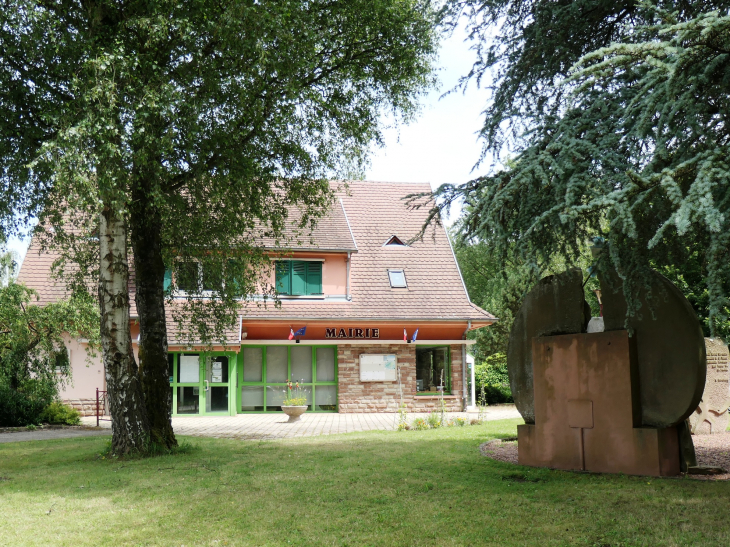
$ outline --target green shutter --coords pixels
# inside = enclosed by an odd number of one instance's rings
[[[313,295],[318,295],[322,294],[322,262],[308,262],[307,283],[307,290],[306,294]]]
[[[163,289],[165,292],[169,291],[172,281],[172,270],[168,268],[166,268],[164,274]]]
[[[276,261],[276,289],[279,294],[286,295],[291,294],[291,261]]]
[[[291,261],[291,295],[307,295],[307,262],[301,261]]]

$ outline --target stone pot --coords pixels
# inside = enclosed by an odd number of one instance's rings
[[[309,405],[304,405],[302,406],[282,406],[282,411],[289,416],[288,423],[299,421],[301,416],[307,409]]]

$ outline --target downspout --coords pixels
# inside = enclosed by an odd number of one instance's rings
[[[347,253],[347,257],[346,261],[347,265],[346,270],[346,298],[349,302],[351,300],[350,289],[349,285],[350,285],[349,281],[350,277],[350,269],[351,253],[349,250]]]
[[[467,366],[466,359],[466,344],[462,344],[462,386],[463,390],[462,401],[463,411],[466,411],[467,407],[467,393],[466,370]],[[467,327],[462,336],[462,340],[466,340],[467,334],[471,328],[471,320],[469,320],[467,326]]]

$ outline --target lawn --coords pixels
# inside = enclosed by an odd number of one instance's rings
[[[727,513],[730,508],[730,483],[674,479],[580,474],[512,466],[482,457],[477,446],[486,440],[515,434],[518,419],[473,426],[417,432],[373,432],[266,442],[189,438],[195,448],[182,455],[123,461],[100,459],[107,439],[97,438],[0,444],[0,545],[351,545],[475,545],[702,546],[727,545],[730,540]]]

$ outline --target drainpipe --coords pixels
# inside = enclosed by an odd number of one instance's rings
[[[463,411],[466,411],[467,407],[467,393],[466,370],[466,344],[462,344],[462,387],[463,391],[462,400]],[[471,322],[469,319],[467,327],[462,336],[462,340],[466,340],[467,334],[471,327]]]
[[[346,298],[349,302],[351,300],[350,289],[349,285],[350,271],[351,252],[349,251],[348,250],[346,261],[347,265],[346,272]]]

